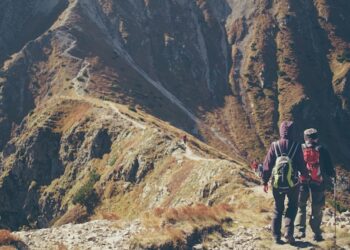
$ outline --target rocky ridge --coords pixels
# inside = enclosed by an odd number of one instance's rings
[[[60,227],[23,232],[18,232],[14,234],[20,237],[27,245],[29,249],[40,250],[45,246],[45,249],[56,249],[60,246],[65,249],[122,249],[130,249],[133,236],[144,230],[140,222],[136,221],[130,223],[119,221],[96,220],[87,223],[75,225],[71,224],[67,224]],[[234,231],[228,232],[223,236],[205,243],[195,245],[192,249],[279,249],[278,246],[270,245],[270,248],[262,243],[267,234],[271,234],[269,225],[262,228],[248,228],[244,226],[239,226],[239,222],[235,221],[236,227]],[[334,218],[331,210],[326,210],[323,227],[326,232],[324,235],[328,244],[332,244],[333,240],[334,230],[332,223]],[[309,237],[302,241],[297,240],[297,243],[295,247],[285,245],[284,249],[296,249],[301,246],[306,249],[324,248],[327,246],[325,242],[316,243],[311,239],[312,232],[308,231]],[[350,234],[350,212],[345,212],[337,215],[338,234],[343,234],[345,229]],[[338,238],[338,247],[342,249],[349,249],[348,243],[344,242],[342,238]]]
[[[50,250],[63,249],[88,249],[95,250],[99,249],[103,250],[114,249],[130,249],[130,242],[129,242],[133,235],[137,234],[142,228],[138,222],[134,222],[129,224],[124,224],[116,222],[98,220],[76,225],[67,224],[57,228],[43,229],[31,232],[19,232],[14,234],[18,236],[26,243],[29,249],[34,250],[39,250],[46,249]]]
[[[91,171],[96,171],[102,176],[95,186],[100,202],[98,210],[109,209],[110,205],[122,216],[134,216],[141,211],[159,206],[177,206],[199,202],[212,203],[225,197],[215,191],[229,184],[228,175],[235,179],[238,172],[247,172],[240,163],[222,159],[226,156],[219,153],[204,153],[210,149],[191,138],[188,147],[181,142],[181,132],[156,120],[147,114],[131,111],[122,106],[98,99],[77,97],[78,98],[58,98],[50,105],[28,118],[17,131],[25,136],[16,137],[8,143],[4,150],[3,157],[2,180],[0,187],[2,205],[0,209],[2,217],[0,223],[4,226],[10,225],[15,228],[21,225],[28,225],[32,227],[46,227],[75,207],[70,200],[87,179]],[[17,193],[18,199],[11,199],[9,195]],[[130,203],[134,196],[140,202]],[[28,164],[23,165],[23,157]],[[74,103],[74,110],[69,108]],[[205,173],[201,172],[204,167]]]
[[[79,0],[62,3],[58,18],[35,40],[28,41],[18,53],[4,63],[1,84],[4,97],[1,120],[3,144],[8,140],[12,123],[19,124],[29,111],[54,94],[70,95],[73,88],[82,93],[141,108],[151,114],[180,127],[226,152],[235,152],[248,157],[261,156],[273,137],[278,135],[278,121],[292,118],[298,121],[298,133],[306,127],[318,126],[325,142],[335,156],[336,162],[346,166],[347,133],[337,136],[349,119],[347,90],[349,65],[347,57],[349,47],[345,16],[342,11],[349,9],[348,3],[341,1],[334,4],[324,0],[317,0],[312,3],[284,1],[272,2],[268,0],[239,2],[234,0],[220,0],[215,5],[207,1],[184,2],[180,1],[157,2],[153,1],[132,1],[120,2]],[[45,14],[55,19],[54,11],[58,2],[52,0],[45,10]],[[4,16],[13,18],[15,23],[23,23],[27,17],[18,17],[16,13],[8,11]],[[34,8],[40,1],[33,1],[29,4]],[[4,32],[7,19],[2,20]],[[42,28],[36,23],[31,24],[37,29]],[[334,135],[340,143],[334,144]],[[187,93],[195,93],[194,99]],[[14,104],[20,99],[19,105]]]

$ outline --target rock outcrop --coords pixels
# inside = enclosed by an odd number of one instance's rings
[[[67,224],[58,228],[43,229],[35,231],[23,232],[19,232],[15,234],[23,240],[31,250],[52,249],[74,249],[78,248],[85,249],[106,249],[104,250],[113,249],[118,249],[125,250],[130,249],[130,241],[131,237],[143,229],[139,222],[128,223],[116,222],[104,220],[97,220],[82,224],[77,225]]]

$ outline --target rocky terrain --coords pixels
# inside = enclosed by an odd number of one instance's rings
[[[30,249],[35,250],[48,249],[54,250],[61,249],[131,249],[133,237],[144,230],[145,230],[139,221],[128,223],[120,221],[99,220],[95,220],[90,222],[76,225],[68,224],[58,227],[33,231],[15,233]],[[220,236],[214,239],[210,239],[204,243],[195,245],[192,249],[228,249],[280,249],[279,245],[272,245],[264,241],[266,234],[270,234],[270,226],[268,225],[262,228],[239,226],[239,221],[235,221],[233,225],[238,225],[230,232],[226,232],[225,236]],[[332,247],[334,231],[333,224],[334,223],[332,211],[326,209],[323,229],[327,231],[324,235],[327,241],[319,243],[313,241],[311,231],[307,231],[308,237],[304,240],[298,240],[295,246],[284,245],[283,249],[319,249]],[[349,240],[343,235],[350,232],[350,212],[345,212],[337,216],[338,232],[337,246],[341,249],[350,249]],[[164,245],[161,249],[166,249]]]
[[[37,250],[46,249],[50,250],[63,249],[117,249],[130,249],[130,241],[131,237],[140,231],[141,227],[139,223],[135,222],[131,224],[119,224],[115,222],[99,220],[77,225],[67,224],[57,228],[43,229],[32,232],[22,232],[16,233],[27,245],[29,249]]]
[[[225,204],[240,212],[233,215],[233,223],[244,217],[249,218],[235,234],[235,240],[222,236],[212,247],[222,248],[223,244],[253,248],[256,241],[265,240],[266,235],[256,235],[260,227],[266,227],[272,203],[254,189],[260,180],[245,166],[252,158],[262,158],[268,146],[278,135],[278,123],[285,119],[294,119],[297,125],[296,136],[301,140],[302,130],[315,126],[320,132],[322,142],[330,151],[338,172],[338,210],[349,210],[350,133],[347,127],[350,121],[349,99],[350,45],[350,3],[346,0],[277,0],[194,0],[33,0],[21,1],[3,0],[0,4],[0,148],[0,228],[15,230],[48,228],[65,224],[86,222],[107,212],[114,212],[127,224],[108,233],[122,234],[135,229],[134,224],[143,214],[158,208],[167,209],[204,204],[208,207]],[[220,219],[215,217],[212,225],[201,224],[203,235],[207,228],[225,228],[229,217]],[[196,234],[180,227],[168,232],[176,238],[182,239]],[[106,228],[106,221],[91,222]],[[44,229],[45,234],[57,229]],[[23,240],[30,240],[23,232]],[[326,205],[332,205],[330,196]],[[188,142],[181,140],[186,134]],[[253,222],[259,222],[257,227],[252,226]],[[33,241],[32,247],[39,247]]]

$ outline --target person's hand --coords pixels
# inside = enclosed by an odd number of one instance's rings
[[[266,194],[267,193],[269,188],[268,187],[268,183],[264,183],[266,184],[263,184],[263,190]]]
[[[302,184],[308,184],[310,180],[311,179],[309,175],[307,176],[302,176],[302,174],[299,178],[299,182]]]
[[[335,185],[337,180],[336,181],[336,177],[332,177],[331,180],[332,180],[332,184]]]

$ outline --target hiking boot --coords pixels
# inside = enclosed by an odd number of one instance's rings
[[[279,238],[274,238],[275,245],[276,244],[281,245],[285,243]]]
[[[293,245],[295,242],[295,238],[291,235],[285,235],[285,238],[288,244],[289,243],[291,245]]]
[[[301,239],[306,237],[306,233],[304,232],[299,232],[296,237],[296,238]]]
[[[314,241],[315,241],[319,242],[324,240],[321,234],[316,234],[318,235],[314,235],[314,238],[313,236]]]

